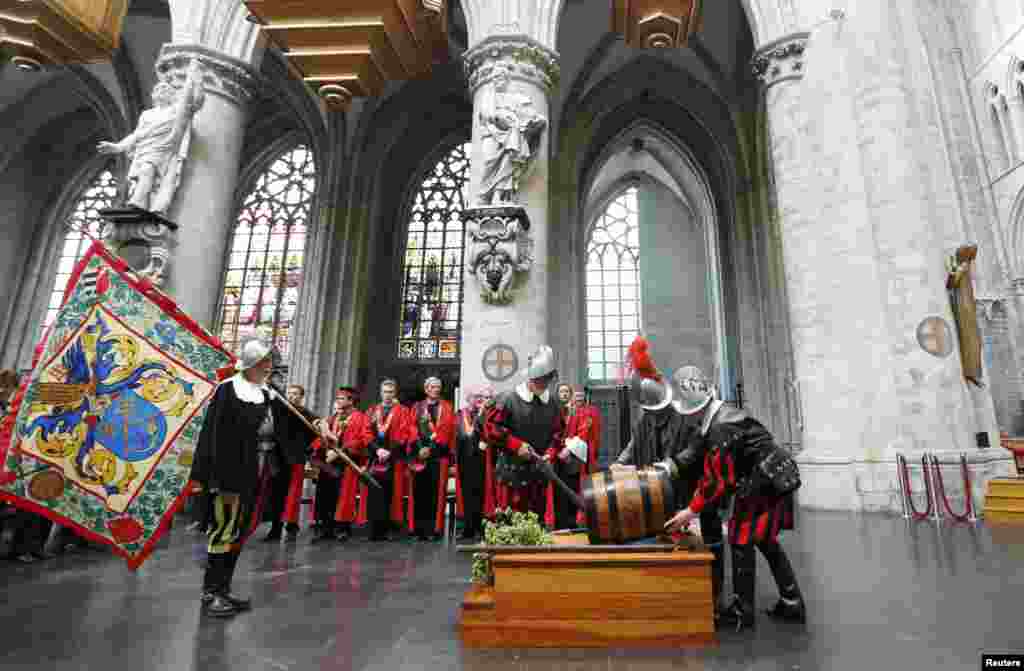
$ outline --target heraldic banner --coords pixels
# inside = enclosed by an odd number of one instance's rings
[[[63,305],[36,350],[31,375],[22,383],[0,428],[0,499],[69,527],[88,539],[110,545],[134,570],[145,560],[185,500],[189,471],[207,405],[217,385],[217,371],[233,363],[232,355],[147,280],[133,273],[124,261],[110,253],[102,243],[94,242],[69,279]]]

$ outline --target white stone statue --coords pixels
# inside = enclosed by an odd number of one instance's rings
[[[509,90],[510,78],[507,68],[500,67],[494,85],[494,93],[490,104],[483,105],[479,117],[483,130],[481,146],[484,162],[477,202],[483,205],[516,204],[521,180],[535,159],[541,136],[548,123],[536,110],[531,99],[526,95]]]
[[[129,174],[130,188],[128,204],[154,213],[165,214],[169,208],[180,181],[181,171],[188,154],[193,118],[204,104],[203,75],[199,61],[194,59],[190,65],[184,86],[178,91],[167,79],[161,79],[154,87],[152,93],[153,107],[142,112],[138,125],[133,133],[118,142],[100,142],[97,147],[100,154],[128,153],[132,156]]]

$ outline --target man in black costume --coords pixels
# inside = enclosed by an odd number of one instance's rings
[[[466,396],[466,405],[458,414],[456,433],[458,468],[460,491],[463,503],[463,513],[464,527],[459,540],[472,541],[483,534],[483,513],[485,493],[487,484],[486,473],[486,443],[482,443],[482,435],[484,416],[484,408],[488,407],[494,397],[494,389],[487,384],[469,391]]]
[[[690,503],[665,525],[670,533],[683,528],[699,515],[707,543],[705,516],[710,508],[730,509],[728,539],[731,547],[734,597],[728,607],[716,615],[718,623],[742,629],[754,626],[755,567],[755,546],[765,556],[780,593],[780,600],[766,613],[777,619],[803,623],[806,619],[806,609],[792,566],[777,539],[779,531],[794,527],[794,503],[792,493],[799,484],[797,468],[792,458],[777,446],[767,429],[741,409],[728,407],[714,398],[712,384],[696,366],[684,366],[675,373],[674,380],[681,402],[681,409],[699,426],[694,444],[703,455],[703,474]],[[721,590],[722,551],[720,538],[714,550],[713,572],[717,575],[716,594]],[[689,463],[673,463],[668,466],[675,474],[689,467]]]
[[[676,485],[675,509],[683,508],[689,501],[701,477],[705,446],[698,433],[699,421],[697,414],[712,398],[713,392],[709,386],[705,395],[694,399],[682,393],[675,380],[683,369],[676,372],[673,383],[669,383],[657,369],[647,352],[648,346],[645,339],[638,337],[631,346],[627,355],[629,366],[635,372],[630,381],[632,399],[642,408],[642,415],[634,427],[632,440],[613,465],[612,469],[633,466],[640,468],[657,468],[669,471]],[[710,505],[700,512],[700,525],[702,540],[715,557],[712,563],[712,590],[716,611],[720,599],[724,577],[724,558],[722,525],[717,506]]]
[[[281,468],[277,447],[288,440],[286,415],[290,412],[279,397],[265,383],[272,366],[271,348],[258,340],[250,340],[243,345],[234,376],[219,385],[208,407],[195,454],[190,480],[195,482],[206,501],[205,526],[208,538],[208,558],[201,597],[204,613],[216,617],[230,617],[251,607],[251,602],[231,594],[231,583],[241,550],[259,520],[262,502],[268,490],[272,474]]]
[[[553,462],[563,448],[564,424],[558,403],[553,399],[550,387],[557,376],[554,352],[548,345],[542,345],[529,359],[524,381],[513,390],[502,393],[485,413],[483,428],[483,441],[499,449],[495,473],[498,504],[499,508],[510,507],[519,512],[534,511],[540,520],[544,521],[546,510],[546,478],[535,462],[539,458]]]

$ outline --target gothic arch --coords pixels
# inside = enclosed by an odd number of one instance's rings
[[[386,308],[375,302],[383,292],[373,292],[379,283],[389,286],[394,280],[389,274],[394,265],[395,240],[402,202],[395,192],[403,193],[424,158],[455,132],[469,138],[473,108],[457,67],[439,68],[432,79],[406,82],[387,99],[362,102],[357,124],[349,145],[342,135],[333,141],[352,147],[338,176],[348,195],[344,202],[333,203],[337,213],[332,228],[329,256],[320,264],[331,279],[324,292],[324,320],[320,336],[325,350],[320,362],[319,388],[328,388],[343,380],[363,384],[379,375],[382,356],[374,344],[383,343],[391,353],[393,321],[370,318]]]
[[[582,224],[584,228],[580,237],[582,244],[577,253],[581,268],[585,267],[587,231],[609,201],[628,184],[647,185],[656,184],[674,195],[674,200],[683,211],[689,212],[692,224],[703,239],[703,257],[706,264],[705,286],[711,318],[712,365],[719,375],[718,386],[730,397],[734,387],[736,363],[731,360],[726,337],[726,323],[723,299],[725,295],[721,270],[721,233],[712,189],[705,172],[691,152],[657,124],[643,119],[628,125],[606,144],[585,174],[582,186],[584,195]],[[647,169],[642,172],[616,172],[615,159],[627,152],[637,152],[636,142],[642,143],[639,151],[651,157],[660,171]],[[584,298],[582,285],[577,298],[582,302]],[[632,166],[637,171],[641,166]]]
[[[1011,208],[1007,224],[1009,236],[1009,247],[1007,255],[1010,267],[1008,269],[1011,280],[1024,279],[1024,188],[1017,193]]]
[[[569,376],[581,375],[583,336],[580,260],[574,252],[580,248],[590,177],[616,139],[641,126],[672,139],[675,145],[686,147],[709,186],[709,198],[720,226],[718,246],[722,251],[723,303],[736,306],[735,288],[729,256],[734,225],[738,140],[731,109],[717,94],[686,71],[651,56],[640,56],[601,80],[580,97],[571,97],[565,104],[560,127],[554,141],[557,147],[551,167],[552,188],[551,219],[553,231],[552,254],[571,260],[557,269],[558,280],[551,282],[550,305],[570,314],[569,322],[579,326],[565,333],[549,333],[555,350],[570,352]],[[727,312],[723,332],[733,339],[738,338],[738,324],[735,309]]]

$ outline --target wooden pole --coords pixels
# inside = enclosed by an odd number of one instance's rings
[[[319,436],[322,440],[327,441],[327,437],[320,433],[306,417],[288,401],[285,395],[275,386],[268,382],[267,384],[272,388],[279,397],[283,404],[311,430]],[[350,467],[354,469],[363,481],[377,489],[381,489],[381,485],[368,473],[364,469],[360,467],[342,450],[338,450],[337,453]]]

